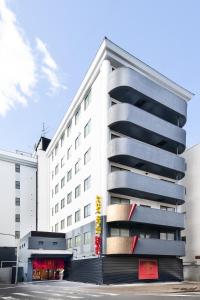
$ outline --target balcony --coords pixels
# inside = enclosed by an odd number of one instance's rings
[[[108,126],[113,130],[133,138],[171,152],[177,154],[182,153],[185,149],[186,138],[186,134],[185,130],[174,125],[166,121],[139,108],[129,104],[124,103],[122,104],[116,104],[110,107],[109,112],[108,122]]]
[[[127,171],[116,171],[108,174],[108,191],[118,194],[123,195],[131,196],[139,198],[143,198],[155,201],[164,202],[174,204],[183,204],[185,197],[185,190],[184,186],[172,183],[167,181],[161,180],[131,172]]]
[[[125,102],[134,105],[171,123],[183,127],[186,121],[187,108],[187,104],[185,100],[175,94],[171,92],[167,89],[155,83],[151,80],[141,74],[130,68],[123,67],[117,69],[110,73],[108,91],[111,97],[115,98],[121,102]]]
[[[126,138],[116,138],[110,141],[108,147],[108,158],[110,161],[125,165],[134,168],[148,172],[156,174],[178,180],[182,179],[184,177],[185,167],[185,163],[184,158],[178,156],[174,154],[137,140],[124,137]]]
[[[125,237],[119,236],[121,237],[108,237],[107,240],[107,254],[110,255],[131,254],[136,255],[147,255],[170,256],[180,256],[180,257],[185,255],[185,243],[182,241],[169,240],[153,239],[141,239],[139,238],[136,245],[135,244],[135,248],[132,252],[132,243],[133,237]]]
[[[132,215],[131,213],[132,205],[124,204],[114,204],[107,207],[107,222],[109,223],[114,222],[118,223],[120,222],[134,224],[141,224],[152,225],[162,227],[181,229],[184,229],[184,215],[180,213],[172,212],[158,209],[148,208],[149,207],[136,206],[135,210],[134,211]]]

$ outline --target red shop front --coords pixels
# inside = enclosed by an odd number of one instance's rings
[[[61,279],[63,278],[64,268],[64,259],[62,258],[34,258],[32,261],[32,267],[33,271],[32,276],[32,280],[50,280]]]

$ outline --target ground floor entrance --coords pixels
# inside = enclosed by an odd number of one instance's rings
[[[64,269],[65,267],[63,258],[34,258],[32,262],[32,270],[33,268],[32,276],[32,280],[60,280],[58,279],[62,280],[63,279]]]

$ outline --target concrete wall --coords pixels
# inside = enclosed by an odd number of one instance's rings
[[[11,283],[12,275],[12,269],[11,267],[9,268],[0,268],[0,283],[4,283],[8,284]]]

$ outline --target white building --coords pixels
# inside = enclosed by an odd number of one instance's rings
[[[19,238],[22,237],[30,231],[36,229],[36,173],[37,163],[35,158],[26,153],[17,151],[16,153],[0,150],[0,202],[1,206],[0,213],[0,260],[13,260],[15,256],[15,252],[14,250],[17,245]]]
[[[184,227],[184,217],[179,211],[179,206],[185,202],[185,188],[177,182],[184,177],[185,169],[185,160],[178,155],[184,152],[186,134],[183,128],[186,121],[186,114],[187,102],[191,99],[192,94],[105,38],[67,112],[46,151],[48,178],[48,203],[46,207],[49,211],[50,219],[43,223],[44,230],[67,233],[67,247],[74,255],[71,279],[78,280],[100,282],[129,282],[150,278],[148,274],[141,274],[138,265],[152,264],[156,274],[150,279],[169,280],[182,280],[182,266],[181,261],[178,257],[184,256],[184,243],[181,239],[180,232]],[[99,211],[97,205],[100,201],[100,206],[101,221],[98,217]],[[119,273],[112,274],[113,264]],[[103,263],[103,273],[99,272]],[[41,199],[37,199],[39,207]],[[103,261],[98,257],[103,255]],[[94,279],[94,273],[99,275]]]

